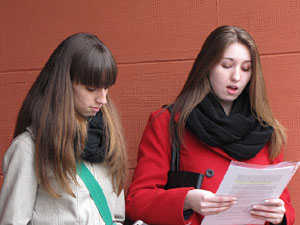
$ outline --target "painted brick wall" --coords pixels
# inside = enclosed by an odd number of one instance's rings
[[[206,36],[216,27],[224,24],[241,26],[251,33],[257,43],[261,54],[268,94],[273,112],[287,129],[288,135],[288,144],[285,149],[285,160],[300,160],[300,98],[300,2],[296,0],[254,0],[250,1],[230,0],[214,0],[166,1],[112,0],[108,1],[100,0],[76,1],[69,0],[57,1],[40,1],[36,0],[18,1],[0,1],[0,160],[11,142],[16,117],[21,104],[28,90],[46,61],[61,40],[76,32],[90,32],[96,34],[112,51],[119,66],[119,79],[110,92],[121,114],[128,142],[129,159],[131,170],[135,167],[138,144],[150,112],[173,100],[182,87],[194,59],[199,51]],[[297,217],[300,212],[300,173],[298,172],[289,186]],[[0,187],[3,179],[2,170],[0,170]],[[300,217],[296,219],[296,224],[300,224]]]

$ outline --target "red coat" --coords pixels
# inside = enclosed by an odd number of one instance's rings
[[[173,225],[180,224],[201,224],[202,216],[196,213],[191,216],[189,220],[185,221],[183,217],[183,211],[184,201],[187,193],[191,188],[180,188],[164,190],[164,187],[167,181],[167,175],[170,167],[171,147],[169,143],[169,133],[168,129],[170,114],[167,110],[158,116],[159,110],[151,114],[146,127],[139,147],[138,158],[138,162],[133,177],[133,181],[129,189],[126,201],[126,212],[128,217],[133,220],[140,219],[149,224]],[[231,160],[235,160],[226,154],[223,150],[205,145],[190,132],[186,131],[184,135],[184,140],[185,146],[181,147],[180,162],[180,169],[204,174],[208,168],[214,170],[214,175],[210,178],[205,176],[201,188],[215,193],[226,172]],[[266,145],[255,157],[243,162],[257,164],[275,164],[282,161],[282,154],[271,162],[268,157],[268,146]],[[291,225],[294,223],[295,213],[290,201],[290,197],[287,188],[283,193],[280,198],[285,202],[287,225]]]

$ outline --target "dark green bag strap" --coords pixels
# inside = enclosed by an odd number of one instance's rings
[[[116,224],[112,219],[111,213],[107,203],[107,201],[100,185],[96,180],[92,174],[82,161],[81,163],[77,163],[77,172],[80,177],[83,181],[88,189],[90,194],[96,205],[106,225],[109,225]]]

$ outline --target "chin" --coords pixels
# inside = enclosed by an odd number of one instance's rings
[[[98,113],[97,112],[92,112],[94,113],[90,113],[92,114],[88,116],[94,116]]]
[[[86,118],[91,117],[96,115],[96,113],[95,113],[87,112],[89,113],[81,114],[82,117]]]

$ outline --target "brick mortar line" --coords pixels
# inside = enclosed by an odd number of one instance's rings
[[[118,66],[122,66],[141,65],[158,64],[162,63],[166,63],[187,62],[192,62],[196,59],[194,58],[186,58],[188,59],[184,59],[168,60],[169,59],[163,60],[144,61],[142,61],[118,63],[117,64]],[[287,56],[300,55],[300,52],[285,52],[283,53],[272,53],[260,54],[261,57],[270,57],[283,56]],[[37,72],[41,71],[42,68],[38,69],[26,69],[14,70],[0,71],[0,75],[7,74],[22,72]]]

